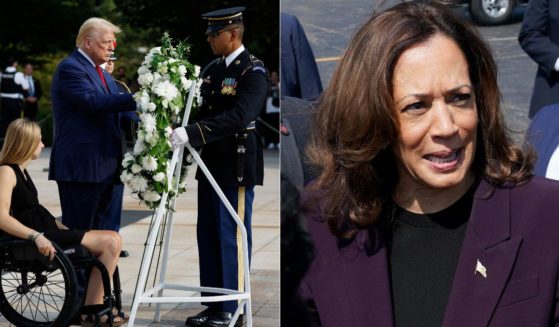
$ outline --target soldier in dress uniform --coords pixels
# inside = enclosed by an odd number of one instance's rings
[[[255,129],[255,121],[264,107],[269,86],[267,70],[262,62],[248,52],[242,44],[244,29],[242,13],[245,7],[236,7],[209,12],[201,16],[208,21],[207,41],[218,58],[210,63],[202,72],[203,83],[201,89],[203,103],[192,124],[174,130],[171,136],[171,142],[175,148],[188,142],[193,146],[202,148],[202,159],[230,202],[244,222],[248,234],[249,254],[251,249],[251,219],[255,185],[263,185],[263,157],[260,139]],[[200,264],[200,277],[202,286],[244,290],[244,270],[250,267],[243,267],[242,256],[241,234],[235,222],[202,172],[198,170],[196,177],[198,181],[198,217],[197,230]],[[228,301],[221,303],[202,303],[209,307],[197,315],[187,318],[185,325],[190,326],[228,326],[237,307],[237,301]],[[236,326],[242,324],[242,317],[237,320]]]

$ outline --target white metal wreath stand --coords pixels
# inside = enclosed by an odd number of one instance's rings
[[[154,318],[155,323],[160,321],[160,309],[161,303],[219,302],[225,301],[238,300],[239,304],[228,327],[233,327],[246,304],[247,327],[252,327],[251,295],[247,235],[246,228],[196,151],[190,144],[186,143],[186,147],[205,175],[235,221],[242,235],[242,250],[244,270],[244,291],[220,288],[216,288],[167,283],[166,278],[168,256],[171,240],[175,199],[173,199],[168,213],[165,206],[168,196],[168,192],[163,193],[159,207],[156,210],[156,217],[147,239],[147,246],[144,250],[144,256],[142,261],[129,319],[128,326],[133,326],[139,303],[156,303]],[[161,227],[163,218],[166,213],[169,215],[163,243],[162,264],[157,285],[150,289],[146,289],[146,283],[155,247],[157,237]],[[177,190],[180,176],[184,146],[174,150],[172,158],[168,168],[168,175],[172,175],[178,183],[172,186]],[[164,289],[214,293],[223,295],[205,296],[164,297],[163,293]],[[195,83],[193,83],[188,98],[182,125],[187,124],[194,96]]]

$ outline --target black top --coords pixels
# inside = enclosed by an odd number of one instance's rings
[[[416,214],[397,207],[395,210],[389,256],[395,326],[399,327],[412,326],[441,326],[452,283],[459,254],[473,202],[473,193],[476,188],[471,188],[466,194],[451,206],[439,212],[431,214]]]
[[[12,193],[10,214],[24,225],[37,231],[42,232],[49,230],[59,230],[54,217],[43,206],[39,204],[37,190],[26,170],[22,172],[17,164],[6,164],[14,170],[17,181]]]

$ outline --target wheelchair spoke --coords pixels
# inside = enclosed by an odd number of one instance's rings
[[[47,322],[54,321],[61,311],[66,298],[64,274],[57,267],[55,270],[31,273],[23,272],[15,272],[3,271],[1,280],[3,293],[7,301],[21,316],[33,321],[42,322]]]
[[[56,254],[54,261],[44,261],[44,257],[35,255],[36,247],[15,241],[14,245],[10,244],[2,248],[6,259],[0,265],[0,300],[3,304],[0,310],[0,315],[4,316],[12,326],[49,326],[55,323],[59,325],[68,325],[76,310],[75,303],[77,303],[76,276],[73,270],[72,263],[67,256]]]
[[[19,283],[20,278],[16,277],[19,273],[9,272],[8,272],[2,275],[2,282],[7,282],[11,286],[15,288]],[[6,274],[8,274],[13,277],[10,278],[5,278]]]

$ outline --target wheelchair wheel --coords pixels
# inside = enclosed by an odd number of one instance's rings
[[[6,319],[16,326],[26,327],[37,326],[68,326],[78,306],[75,302],[77,297],[77,278],[71,262],[63,253],[61,249],[55,246],[57,250],[55,257],[52,261],[38,253],[35,244],[25,241],[16,241],[0,245],[0,265],[1,271],[0,294],[0,311]]]

